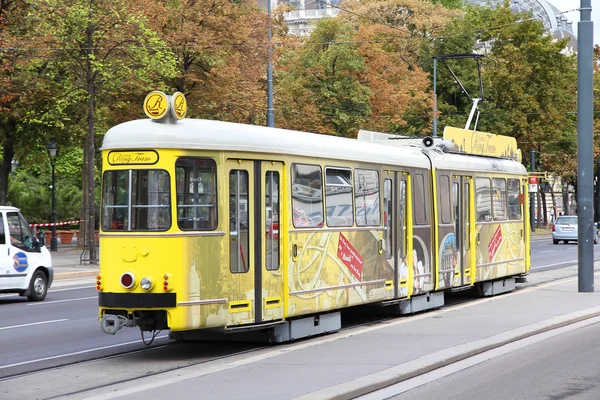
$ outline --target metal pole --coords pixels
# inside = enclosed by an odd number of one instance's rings
[[[531,192],[530,195],[530,202],[529,206],[530,210],[530,220],[531,232],[535,232],[535,215],[534,211],[535,209],[534,205],[535,193]],[[530,170],[532,173],[535,172],[535,150],[531,148],[530,155]]]
[[[595,189],[596,200],[595,205],[594,221],[597,222],[595,223],[600,222],[600,161],[597,165],[597,171]]]
[[[593,234],[593,151],[594,147],[593,136],[593,25],[591,19],[591,0],[581,0],[580,13],[581,17],[578,26],[578,86],[577,95],[578,117],[578,161],[577,196],[578,234],[578,284],[579,292],[594,292],[594,257]]]
[[[272,36],[271,27],[271,0],[268,0],[268,54],[267,77],[267,90],[268,94],[267,115],[267,127],[274,127],[274,117],[273,94],[273,77],[272,54],[272,45],[271,40]]]
[[[434,111],[433,120],[433,137],[437,137],[437,82],[437,59],[435,56],[433,59],[433,86],[434,98],[434,102],[433,113]]]
[[[51,158],[52,180],[52,203],[51,218],[52,228],[51,226],[52,231],[50,247],[50,251],[57,251],[57,244],[56,227],[55,222],[56,224],[56,204],[55,181],[55,163],[53,158]]]

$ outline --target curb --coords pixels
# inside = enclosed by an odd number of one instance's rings
[[[93,270],[95,271],[79,271],[60,273],[55,273],[54,276],[54,281],[78,278],[89,277],[93,277],[97,276],[98,272],[98,270]]]
[[[595,317],[600,316],[600,307],[594,307],[542,321],[470,343],[457,346],[426,355],[403,364],[343,383],[316,391],[295,398],[292,400],[350,400],[432,371],[482,353],[538,334],[556,329]]]

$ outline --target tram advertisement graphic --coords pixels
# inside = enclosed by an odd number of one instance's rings
[[[363,266],[363,260],[356,250],[344,236],[344,235],[340,233],[339,238],[337,255],[348,268],[356,278],[360,281],[362,280]]]
[[[502,242],[502,233],[501,226],[498,226],[490,241],[488,245],[488,251],[489,261],[492,262]]]

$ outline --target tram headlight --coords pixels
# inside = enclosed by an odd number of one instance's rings
[[[147,277],[145,277],[141,279],[140,284],[141,288],[145,290],[149,290],[152,288],[153,284],[151,279]]]

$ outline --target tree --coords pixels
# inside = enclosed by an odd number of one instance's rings
[[[319,121],[311,124],[323,127],[321,132],[340,136],[355,137],[357,131],[364,123],[371,111],[369,104],[371,92],[366,85],[365,66],[354,41],[355,33],[351,26],[336,18],[321,19],[304,46],[300,48],[297,58],[291,57],[280,60],[280,65],[287,71],[279,74],[281,85],[278,91],[284,90],[291,96],[299,95],[302,100],[310,103],[316,114],[311,115]],[[282,100],[282,105],[291,104],[293,100]],[[310,118],[310,114],[303,117]]]
[[[174,75],[174,60],[170,52],[151,30],[144,9],[147,3],[118,0],[108,2],[92,0],[43,0],[36,9],[36,32],[45,46],[37,53],[36,67],[43,70],[48,82],[56,83],[52,86],[55,95],[59,97],[63,105],[62,109],[45,109],[40,114],[45,118],[52,116],[60,119],[70,119],[63,111],[71,106],[83,111],[85,126],[82,137],[84,151],[83,158],[83,196],[84,224],[86,232],[86,245],[89,249],[90,262],[97,263],[95,240],[95,152],[98,131],[103,132],[110,123],[108,110],[127,106],[132,87],[154,87],[162,78]],[[59,128],[64,123],[58,122],[55,127]]]
[[[155,23],[154,28],[173,51],[176,58],[177,73],[164,82],[169,86],[175,88],[186,95],[188,102],[188,115],[197,118],[216,119],[255,124],[265,124],[266,96],[266,81],[264,77],[267,63],[267,14],[253,2],[245,0],[238,1],[216,0],[208,2],[175,0],[175,1],[156,1],[164,4],[164,15],[160,18],[151,18]]]
[[[478,129],[515,137],[521,149],[527,151],[532,148],[541,153],[541,160],[545,170],[565,173],[565,156],[574,152],[576,124],[574,111],[576,107],[576,61],[573,55],[566,53],[567,40],[557,40],[545,30],[541,22],[531,19],[531,15],[525,13],[515,14],[507,4],[496,8],[480,7],[469,7],[464,17],[456,19],[435,43],[438,52],[463,52],[476,47],[492,61],[483,65],[482,71],[486,100],[481,107]],[[440,110],[448,112],[453,109],[462,118],[466,119],[470,105],[458,86],[442,85],[439,92]],[[476,70],[472,65],[459,70],[467,83],[473,87],[476,81]],[[442,114],[439,121],[448,124],[456,120],[452,115]]]
[[[439,33],[449,18],[460,14],[455,11],[450,11],[440,6],[418,0],[369,0],[365,1],[344,3],[350,12],[341,14],[341,18],[358,28],[356,40],[361,55],[366,66],[365,83],[371,91],[370,106],[372,113],[366,124],[368,129],[402,133],[411,135],[429,133],[431,129],[433,99],[431,94],[430,79],[421,67],[429,57],[423,58],[423,48],[431,47],[431,38]]]

